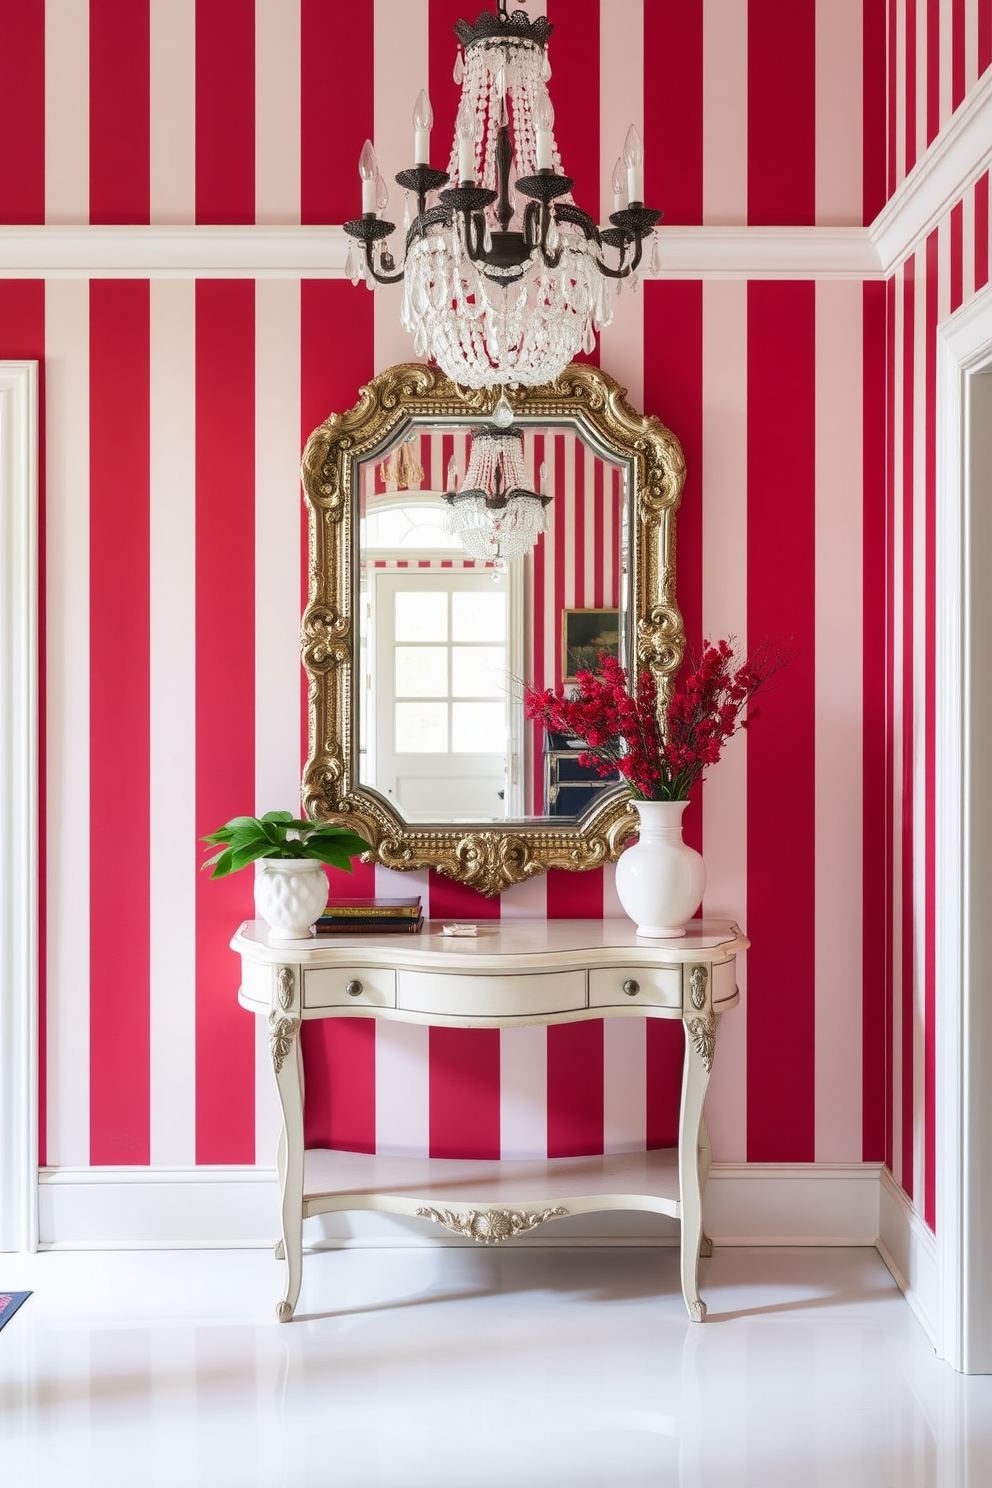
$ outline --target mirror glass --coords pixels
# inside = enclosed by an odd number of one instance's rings
[[[358,615],[357,773],[361,787],[379,794],[406,823],[577,822],[619,788],[578,763],[578,748],[524,719],[523,681],[541,688],[567,686],[579,668],[594,667],[600,651],[629,656],[630,464],[594,447],[585,431],[569,421],[516,420],[528,490],[546,494],[544,528],[530,552],[520,558],[472,557],[451,527],[444,492],[463,488],[476,426],[463,422],[413,418],[393,433],[389,443],[356,461],[353,469]]]

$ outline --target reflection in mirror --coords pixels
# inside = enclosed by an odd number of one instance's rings
[[[445,492],[462,489],[472,448],[470,427],[420,423],[405,426],[395,446],[363,462],[358,470],[360,607],[359,645],[358,768],[360,784],[380,793],[407,823],[507,822],[552,818],[574,822],[616,788],[579,764],[575,751],[523,717],[522,680],[556,688],[604,649],[625,650],[626,582],[629,549],[628,466],[607,460],[570,425],[518,424],[528,489],[548,495],[542,530],[524,558],[473,558],[460,543]]]

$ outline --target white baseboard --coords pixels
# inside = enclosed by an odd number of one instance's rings
[[[878,1251],[909,1303],[931,1342],[936,1344],[937,1296],[937,1253],[935,1236],[887,1169],[881,1169],[879,1177],[879,1226]]]
[[[43,1169],[39,1183],[40,1243],[42,1249],[243,1248],[271,1246],[278,1232],[278,1190],[274,1170],[255,1168],[146,1169],[140,1168]],[[713,1165],[707,1193],[706,1226],[715,1243],[726,1245],[874,1245],[879,1235],[880,1165],[741,1165]],[[445,1235],[427,1223],[388,1215],[349,1213],[308,1221],[308,1241],[346,1246],[470,1244]],[[567,1218],[528,1240],[534,1244],[654,1245],[676,1243],[677,1223],[654,1215],[614,1213]]]

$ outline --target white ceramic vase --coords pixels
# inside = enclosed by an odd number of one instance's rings
[[[261,861],[254,887],[256,913],[269,925],[269,940],[296,940],[309,938],[311,927],[326,906],[328,887],[323,864],[315,859],[266,859]]]
[[[623,852],[616,865],[616,891],[623,909],[635,923],[639,935],[654,938],[676,938],[684,935],[686,922],[692,918],[702,901],[706,878],[705,866],[701,855],[682,840],[682,816],[688,802],[684,801],[634,801],[640,820],[639,840]]]

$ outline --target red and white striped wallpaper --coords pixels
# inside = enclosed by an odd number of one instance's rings
[[[382,366],[412,357],[395,296],[331,280],[0,278],[0,357],[38,357],[43,367],[44,608],[44,1155],[50,1165],[271,1163],[276,1118],[266,1049],[239,1006],[230,930],[252,910],[247,874],[213,885],[198,875],[197,837],[236,812],[295,801],[304,741],[297,648],[303,528],[297,469],[304,436]],[[708,859],[707,913],[735,915],[751,934],[740,1009],[724,1021],[708,1106],[717,1159],[788,1162],[887,1159],[925,1214],[932,1216],[932,775],[932,325],[988,277],[987,176],[891,280],[659,280],[622,297],[596,357],[681,437],[689,470],[679,522],[679,598],[690,637],[783,638],[797,653],[756,728],[732,746],[690,808],[688,830]],[[455,103],[453,22],[472,0],[0,0],[0,91],[19,127],[0,134],[0,224],[336,223],[357,210],[360,143],[372,134],[387,178],[409,158],[413,98],[428,84],[443,156]],[[608,208],[612,165],[631,120],[645,134],[647,194],[675,225],[855,225],[871,220],[989,62],[989,0],[537,0],[558,27],[551,48],[557,138],[581,205]],[[619,1020],[494,1034],[340,1022],[310,1042],[311,1092],[323,1060],[334,1096],[310,1111],[311,1135],[366,1149],[517,1154],[592,1151],[664,1142],[674,1129],[679,1029]],[[410,876],[436,915],[554,917],[620,914],[611,872],[550,875],[490,902],[432,875]],[[353,891],[388,889],[390,875],[361,868]]]

